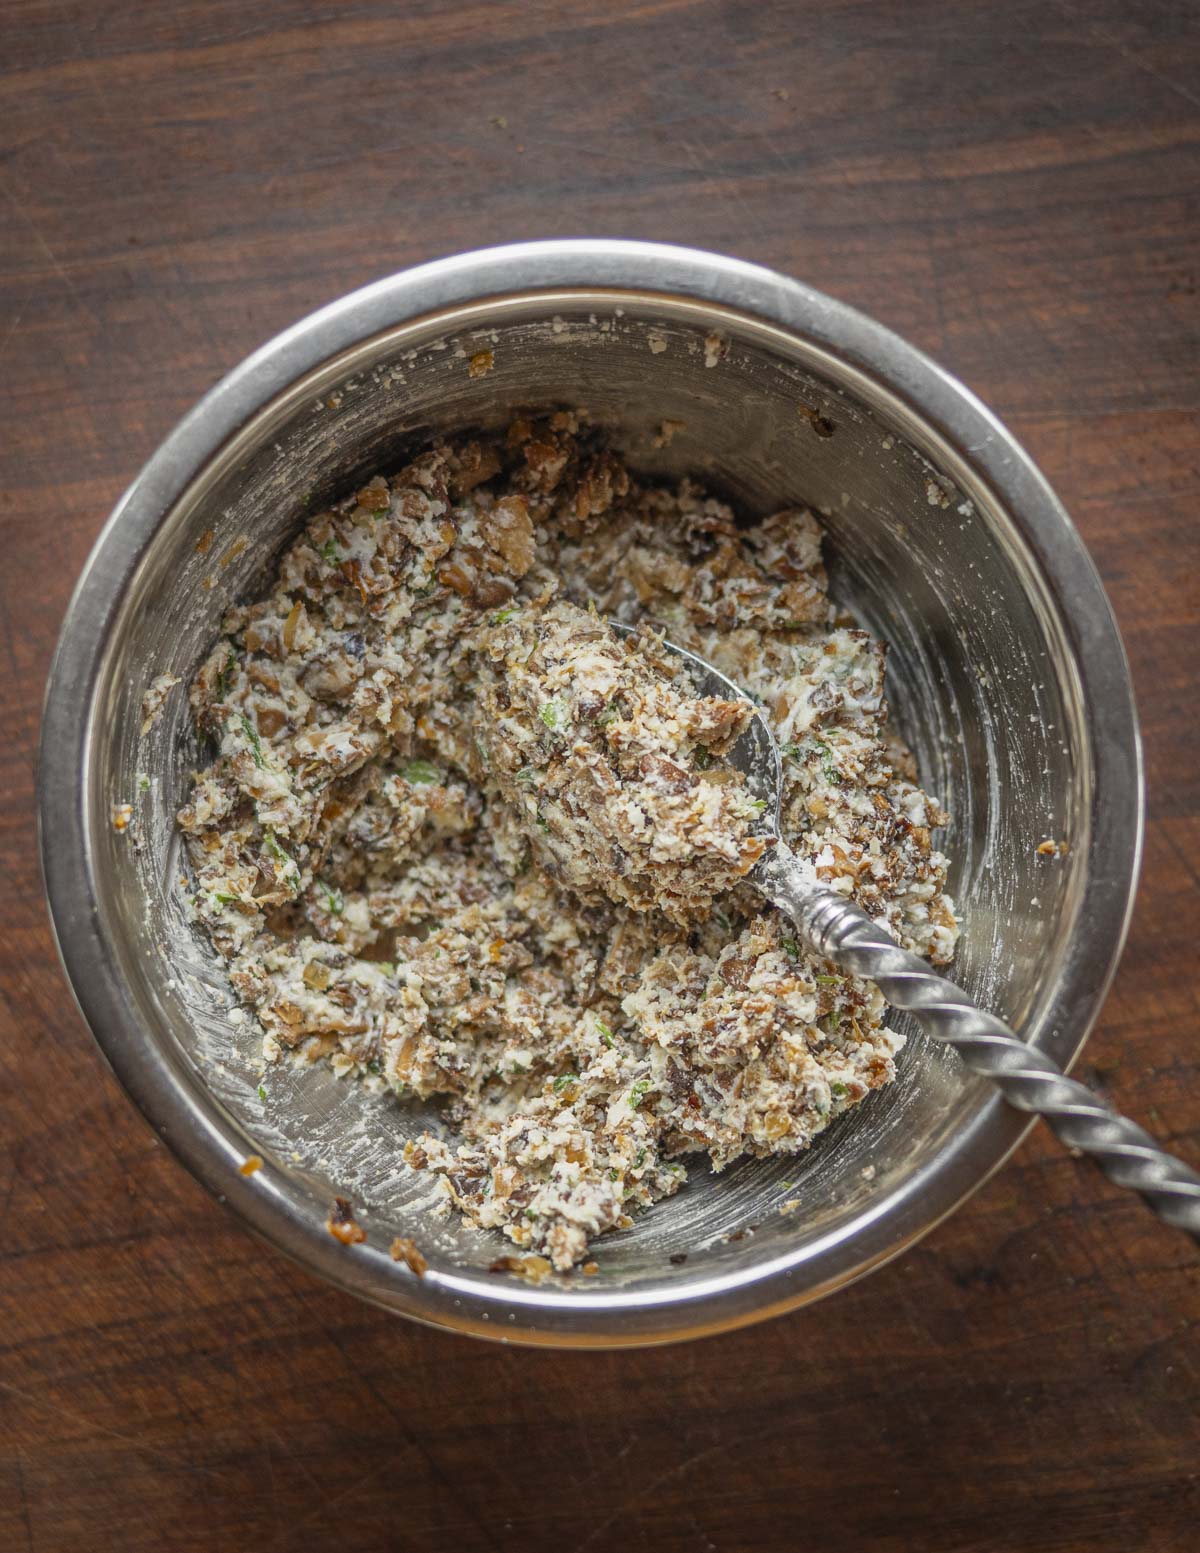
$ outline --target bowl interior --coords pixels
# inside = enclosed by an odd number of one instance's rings
[[[401,1144],[436,1119],[436,1113],[369,1097],[327,1071],[262,1070],[258,1041],[237,1014],[221,968],[183,910],[173,819],[198,756],[187,720],[186,686],[231,600],[253,595],[309,508],[444,433],[500,425],[519,407],[584,406],[643,474],[667,479],[691,472],[753,515],[796,503],[813,506],[826,527],[835,594],[888,643],[892,713],[916,754],[922,780],[953,816],[942,838],[965,928],[952,975],[1029,1039],[1053,1038],[1065,1014],[1052,1000],[1084,905],[1094,769],[1074,658],[1042,574],[1011,519],[965,460],[896,396],[799,337],[750,317],[674,296],[566,291],[505,297],[408,322],[333,358],[247,421],[171,506],[123,594],[97,674],[85,788],[100,918],[148,1039],[183,1083],[207,1091],[270,1169],[233,1188],[274,1194],[281,1210],[321,1225],[334,1193],[353,1199],[370,1241],[349,1255],[378,1258],[373,1295],[404,1306],[412,1277],[386,1260],[393,1235],[413,1236],[432,1264],[428,1283],[453,1303],[468,1293],[519,1326],[523,1293],[487,1271],[503,1242],[430,1215],[431,1181],[400,1164]],[[799,1270],[818,1247],[853,1238],[882,1211],[894,1214],[893,1244],[905,1239],[905,1205],[992,1101],[990,1089],[911,1029],[897,1082],[845,1118],[804,1157],[740,1164],[717,1177],[696,1163],[685,1191],[597,1246],[598,1277],[561,1287],[563,1301],[610,1293],[636,1301],[684,1298],[730,1275],[754,1277],[787,1261]],[[140,696],[165,671],[184,680],[147,736],[140,735]],[[128,801],[136,812],[130,831],[115,833],[109,807]],[[1048,861],[1035,850],[1046,837],[1069,840],[1067,855]],[[467,370],[479,351],[492,353],[486,376]]]

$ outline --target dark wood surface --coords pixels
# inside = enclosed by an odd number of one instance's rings
[[[908,1256],[826,1303],[765,1326],[682,1348],[602,1355],[511,1351],[414,1328],[328,1289],[248,1238],[156,1144],[104,1068],[68,997],[51,945],[34,858],[33,759],[45,670],[71,585],[112,502],[178,415],[250,348],[319,303],[393,268],[456,249],[529,236],[599,233],[670,239],[734,252],[793,273],[875,314],[956,371],[1012,425],[1056,484],[1096,556],[1129,646],[1144,725],[1151,797],[1145,871],[1130,947],[1080,1071],[1191,1159],[1200,1159],[1198,553],[1200,514],[1200,14],[1193,0],[919,0],[915,3],[496,0],[486,3],[7,0],[0,15],[0,571],[2,642],[0,773],[0,1549],[75,1550],[658,1549],[919,1553],[919,1549],[1183,1553],[1200,1545],[1200,1261],[1192,1248],[1037,1131],[998,1178]]]

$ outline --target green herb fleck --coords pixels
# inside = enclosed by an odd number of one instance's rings
[[[550,828],[548,823],[540,813],[536,817],[536,825],[542,830],[548,832]]]
[[[481,740],[477,739],[474,742],[474,746],[484,771],[488,771],[490,767],[489,755],[485,746]]]
[[[826,779],[832,783],[837,783],[841,782],[841,776],[834,763],[832,751],[828,745],[818,742],[815,747],[822,757],[822,764]]]
[[[514,776],[514,780],[518,785],[529,788],[534,785],[536,774],[535,768],[527,766],[518,770]]]
[[[151,784],[149,776],[144,773],[139,773],[137,779],[137,784],[139,791],[144,792],[149,791]]]
[[[568,1072],[555,1078],[553,1082],[553,1089],[555,1093],[560,1093],[569,1085],[578,1081],[578,1074],[572,1072]]]
[[[609,1180],[612,1182],[616,1182],[620,1179],[620,1175],[617,1169],[611,1168],[609,1172]]]
[[[799,947],[797,941],[793,938],[783,938],[781,941],[782,946],[788,956],[793,959],[799,958]]]
[[[519,606],[513,606],[497,611],[492,618],[493,625],[503,625],[513,618],[519,611]]]
[[[652,1088],[652,1081],[648,1079],[642,1079],[635,1082],[631,1087],[629,1094],[629,1106],[632,1111],[638,1109],[644,1096]]]
[[[638,1169],[644,1164],[647,1152],[645,1147],[641,1147],[638,1151],[634,1163],[634,1168]]]
[[[427,785],[438,784],[441,780],[442,774],[436,767],[426,760],[418,759],[406,763],[401,769],[400,775],[411,785]]]
[[[801,753],[799,744],[792,742],[788,742],[780,746],[780,752],[782,756],[798,757]]]
[[[539,712],[540,718],[544,725],[553,732],[560,732],[570,719],[566,705],[561,698],[553,698],[542,705]]]
[[[848,1092],[846,1084],[839,1082],[835,1082],[830,1085],[831,1095],[836,1098],[843,1098]]]
[[[231,649],[228,657],[217,678],[217,693],[219,700],[225,697],[233,671],[237,664],[237,657],[235,652]]]
[[[328,564],[336,566],[340,564],[340,557],[335,540],[331,538],[320,547],[319,553]]]
[[[606,1047],[613,1049],[617,1045],[611,1028],[603,1021],[597,1018],[594,1022],[596,1031],[600,1036]]]
[[[836,975],[825,975],[819,974],[814,977],[817,984],[829,986],[836,986],[841,984],[843,978]]]
[[[712,914],[713,919],[722,930],[727,933],[732,931],[732,922],[728,915],[723,911],[719,909],[714,909]]]
[[[596,727],[604,727],[623,716],[616,700],[610,700],[595,720]]]
[[[263,1103],[268,1099],[266,1087],[260,1084],[257,1090],[258,1096]]]
[[[241,729],[251,746],[252,755],[257,768],[264,769],[265,765],[260,735],[245,712],[239,713]]]
[[[214,897],[217,902],[222,906],[234,904],[237,904],[239,897],[231,894],[217,893]]]
[[[706,748],[702,746],[698,746],[694,753],[694,761],[698,769],[705,770],[710,767],[712,760],[711,752]]]
[[[756,814],[761,815],[767,808],[767,799],[754,799],[749,801],[748,807]]]
[[[294,880],[299,880],[299,868],[295,861],[287,851],[281,846],[272,830],[266,829],[264,833],[264,845],[266,850],[275,862],[281,865],[283,871],[291,874]],[[276,869],[277,875],[281,872]]]
[[[345,907],[344,895],[341,891],[327,884],[322,880],[318,880],[317,883],[325,898],[325,908],[330,915],[339,916],[343,914]]]
[[[377,1075],[383,1071],[379,1059],[371,1059],[366,1064],[368,1071]]]

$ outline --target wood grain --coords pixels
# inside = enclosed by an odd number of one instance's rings
[[[1151,798],[1144,880],[1128,952],[1081,1071],[1188,1157],[1200,1158],[1196,927],[1200,921],[1200,729],[1198,687],[1200,12],[1187,0],[917,0],[913,3],[646,0],[642,3],[175,0],[173,5],[7,0],[0,86],[0,482],[2,647],[0,773],[0,1195],[0,1550],[607,1549],[1002,1553],[1181,1553],[1197,1545],[1200,1265],[1193,1250],[1038,1132],[970,1204],[900,1261],[822,1305],[769,1325],[685,1348],[610,1355],[506,1351],[416,1329],[329,1290],[253,1242],[157,1147],[102,1065],[58,974],[33,857],[33,760],[44,673],[71,585],[110,504],[176,418],[249,348],[316,305],[387,270],[454,249],[530,236],[599,233],[671,239],[734,252],[795,274],[879,316],[956,371],[1009,421],[1050,475],[1092,548],[1127,639],[1144,722]]]

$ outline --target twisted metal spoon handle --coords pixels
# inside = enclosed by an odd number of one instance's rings
[[[912,1011],[929,1035],[957,1050],[969,1068],[995,1082],[1011,1106],[1043,1116],[1064,1144],[1091,1156],[1113,1183],[1140,1193],[1162,1220],[1200,1240],[1200,1173],[1162,1149],[1140,1126],[1117,1114],[1079,1082],[1067,1077],[1047,1055],[1023,1043],[1000,1019],[977,1008],[960,988],[936,974],[924,960],[904,950],[857,906],[835,891],[813,883],[789,848],[780,842],[757,871],[763,892],[791,918],[808,944],[841,968],[874,981],[892,1006]]]

